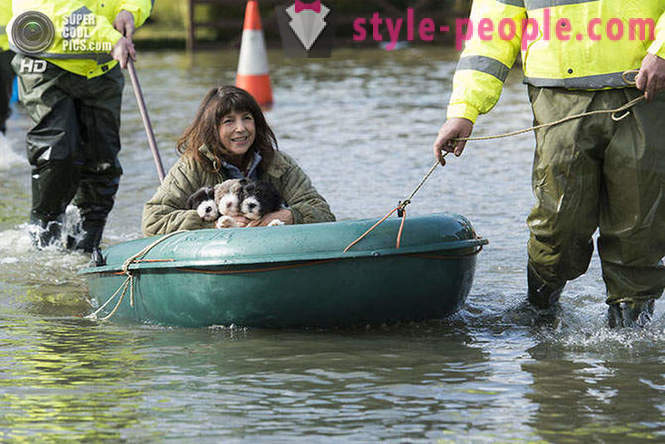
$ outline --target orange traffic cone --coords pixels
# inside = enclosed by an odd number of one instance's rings
[[[261,106],[266,106],[272,104],[273,100],[268,64],[267,55],[257,0],[248,0],[246,9],[238,67],[236,82],[236,86],[247,90]]]

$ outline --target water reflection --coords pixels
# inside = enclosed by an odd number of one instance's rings
[[[49,320],[20,315],[20,317],[2,317],[0,333],[0,366],[2,374],[0,381],[0,434],[7,439],[27,439],[34,442],[65,440],[91,440],[120,439],[141,422],[141,405],[143,393],[136,383],[142,378],[145,361],[142,355],[135,352],[139,342],[131,332],[74,320]],[[143,430],[142,434],[150,435],[150,430]],[[151,428],[145,422],[142,427]]]
[[[481,349],[474,344],[462,326],[425,323],[371,330],[328,332],[276,332],[253,330],[230,337],[228,332],[176,331],[153,336],[148,355],[159,358],[160,366],[150,391],[152,397],[160,397],[164,421],[172,420],[171,415],[180,410],[201,421],[189,425],[189,431],[182,431],[180,437],[191,437],[204,424],[226,424],[224,428],[216,427],[217,437],[245,437],[276,433],[282,437],[296,436],[323,437],[343,436],[347,440],[375,441],[379,439],[442,437],[447,432],[461,433],[469,424],[459,420],[461,411],[480,411],[496,398],[495,392],[477,388],[489,376],[487,358]]]
[[[663,354],[658,342],[662,343],[662,330],[655,328],[644,332],[626,331],[615,332],[602,328],[595,334],[599,341],[589,347],[571,347],[560,341],[552,342],[546,339],[528,350],[531,360],[522,364],[522,369],[533,376],[532,391],[526,396],[539,406],[529,422],[543,439],[576,442],[592,440],[613,441],[622,437],[631,441],[646,439],[661,439],[665,433],[665,417],[663,413]],[[585,331],[578,331],[578,336],[585,336]]]

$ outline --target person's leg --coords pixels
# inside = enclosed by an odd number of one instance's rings
[[[6,122],[11,113],[10,102],[14,77],[15,75],[10,63],[15,54],[10,51],[0,51],[0,132],[4,133],[6,129]]]
[[[78,172],[74,165],[79,142],[78,138],[79,127],[76,116],[74,100],[61,89],[60,84],[67,73],[59,68],[49,64],[44,73],[19,73],[19,91],[22,102],[35,124],[26,134],[28,159],[32,169],[32,206],[30,214],[30,222],[40,228],[35,233],[34,241],[39,248],[59,240],[64,212],[75,193],[78,180]],[[13,63],[14,69],[19,72],[21,56],[17,56]]]
[[[661,295],[665,286],[665,268],[661,260],[665,254],[665,142],[662,136],[665,107],[665,94],[660,94],[653,102],[640,104],[633,108],[628,116],[616,124],[615,134],[607,148],[603,172],[606,194],[601,202],[599,248],[609,307],[609,320],[612,327],[643,325],[650,320],[655,300]],[[624,91],[615,91],[615,98],[611,106],[619,106],[642,93],[636,90],[629,89]]]
[[[598,156],[600,146],[608,142],[602,138],[602,132],[593,118],[583,118],[535,131],[537,143],[532,174],[532,186],[537,201],[527,220],[530,231],[528,246],[528,300],[538,308],[547,308],[557,301],[566,281],[577,278],[587,270],[593,250],[592,236],[598,225],[598,196],[600,188],[601,160]],[[594,107],[594,93],[569,91],[561,89],[528,87],[534,115],[534,124],[540,124],[555,121],[571,115],[588,111]]]
[[[83,237],[72,246],[87,252],[93,252],[99,245],[107,217],[113,206],[122,171],[118,158],[120,147],[120,117],[122,94],[124,79],[120,68],[116,67],[109,72],[99,77],[87,81],[85,93],[82,97],[80,115],[82,134],[83,161],[78,189],[73,203],[79,208],[82,219]]]

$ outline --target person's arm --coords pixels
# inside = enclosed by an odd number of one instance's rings
[[[136,54],[133,42],[133,36],[136,28],[141,26],[150,14],[152,6],[150,0],[125,0],[117,3],[115,18],[113,22],[113,27],[123,35],[124,39],[119,40],[114,47],[111,53],[112,57],[119,62],[122,69],[125,69],[129,58],[134,61],[136,60]]]
[[[149,0],[122,0],[117,3],[115,12],[116,18],[123,11],[129,12],[132,16],[133,19],[132,24],[132,34],[128,36],[131,41],[134,29],[142,26],[151,13],[152,7],[152,2]],[[128,35],[123,33],[126,37]]]
[[[124,39],[120,39],[113,48],[111,54],[113,58],[119,62],[122,69],[126,68],[129,59],[136,61],[136,54],[133,42],[133,36],[136,28],[140,27],[145,21],[150,14],[152,6],[150,0],[125,0],[117,3],[115,18],[113,22],[113,27],[123,35]]]
[[[647,101],[651,101],[659,91],[665,89],[665,13],[659,18],[654,31],[656,37],[648,49],[648,53],[643,60],[641,66],[640,70],[636,78],[636,87],[645,92]]]
[[[277,188],[282,197],[289,207],[286,211],[290,211],[292,220],[290,222],[294,224],[299,224],[335,221],[335,217],[330,210],[328,203],[317,191],[306,174],[291,157],[281,152],[279,153],[286,158],[288,165],[288,169],[278,178]],[[275,216],[286,223],[289,222],[288,214],[284,213]],[[270,220],[266,220],[266,225]]]
[[[467,42],[458,64],[453,80],[453,89],[449,102],[447,113],[448,121],[444,123],[433,146],[434,156],[441,161],[442,151],[452,152],[461,156],[465,143],[451,140],[458,137],[467,137],[471,134],[472,126],[479,114],[487,113],[492,109],[499,99],[505,80],[519,53],[522,37],[522,21],[526,19],[526,8],[516,1],[474,0],[470,17],[474,32],[472,38]],[[512,40],[502,39],[498,32],[500,24],[503,19],[512,19],[516,26],[516,32]],[[479,25],[483,20],[494,27],[490,39],[480,37],[478,30]]]
[[[126,69],[129,58],[134,61],[136,60],[136,54],[132,39],[135,29],[135,25],[134,16],[129,12],[125,10],[121,10],[116,16],[113,22],[113,27],[124,36],[120,39],[113,48],[111,52],[111,56],[118,61],[122,69]]]
[[[193,230],[205,228],[214,228],[214,222],[204,222],[196,211],[186,209],[187,199],[201,187],[205,185],[193,166],[193,160],[182,158],[179,162],[171,169],[153,197],[144,206],[142,221],[142,228],[144,235],[151,236],[169,233],[180,230]]]

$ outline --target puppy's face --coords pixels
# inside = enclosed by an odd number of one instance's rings
[[[260,181],[258,182],[250,182],[244,185],[243,190],[243,200],[241,204],[241,209],[242,215],[248,219],[256,220],[261,218],[267,214],[278,210],[281,206],[281,198],[275,188],[270,183]]]
[[[260,219],[264,215],[261,204],[255,195],[251,195],[244,198],[241,204],[241,209],[242,215],[248,219],[255,220]]]
[[[210,187],[205,187],[200,189],[189,197],[187,203],[187,209],[195,209],[201,218],[206,221],[213,221],[217,219],[219,215],[218,209],[214,199],[214,190]]]
[[[229,179],[215,186],[214,193],[214,201],[216,202],[219,213],[224,216],[236,216],[240,215],[240,207],[242,199],[243,180],[235,179]]]

